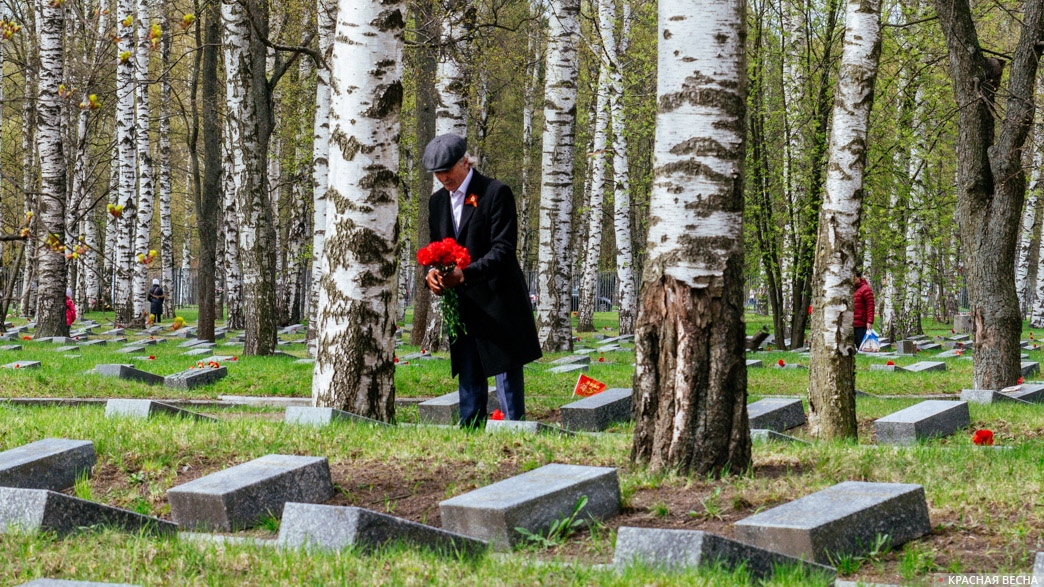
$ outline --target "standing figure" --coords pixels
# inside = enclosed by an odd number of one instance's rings
[[[71,326],[75,320],[77,316],[76,308],[72,299],[72,289],[67,287],[65,300],[66,312],[66,318],[67,326]]]
[[[160,285],[159,279],[153,279],[151,288],[148,293],[147,298],[150,303],[150,312],[154,317],[154,323],[160,323],[163,310],[163,305],[165,297],[165,293]]]
[[[454,289],[458,295],[460,314],[465,331],[450,344],[452,374],[458,376],[461,427],[468,428],[482,427],[487,417],[488,377],[495,376],[498,399],[506,420],[521,420],[525,417],[523,365],[542,357],[526,281],[517,260],[517,217],[513,192],[502,182],[484,176],[471,168],[464,138],[449,133],[435,138],[426,147],[422,162],[443,186],[429,198],[429,229],[432,243],[452,237],[469,251],[471,262],[466,268],[444,273],[434,268],[429,269],[425,281],[434,294],[440,296],[448,289]]]
[[[855,332],[855,345],[857,350],[861,345],[868,329],[872,327],[875,316],[875,301],[873,292],[867,280],[863,278],[863,272],[859,269],[855,269],[854,286],[853,324]]]

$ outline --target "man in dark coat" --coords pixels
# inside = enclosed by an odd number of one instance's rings
[[[472,262],[468,267],[443,273],[433,268],[427,272],[426,283],[436,296],[451,288],[458,293],[461,317],[466,332],[450,344],[452,374],[458,376],[461,426],[469,428],[484,424],[488,397],[488,377],[495,376],[499,402],[506,419],[521,420],[525,417],[523,365],[542,357],[526,281],[517,260],[517,215],[513,194],[507,186],[472,169],[466,153],[466,141],[459,136],[448,134],[434,138],[424,152],[423,163],[444,186],[429,198],[429,228],[432,243],[451,236],[468,250]]]

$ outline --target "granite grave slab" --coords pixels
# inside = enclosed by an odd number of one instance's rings
[[[96,461],[96,455],[93,443],[89,441],[54,438],[48,438],[0,452],[0,486],[60,491],[73,486],[80,475],[89,475]]]
[[[915,373],[924,372],[946,371],[946,363],[939,361],[923,361],[903,367],[902,370]]]
[[[968,389],[962,389],[960,399],[969,403],[986,404],[1001,402],[1028,403],[1028,402],[994,390]]]
[[[441,425],[456,425],[459,421],[459,392],[452,392],[418,404],[418,413],[419,421],[423,423]],[[499,400],[492,385],[489,390],[487,405],[487,414],[491,414],[496,410],[500,409]]]
[[[486,421],[485,430],[486,433],[494,433],[537,434],[544,433],[571,436],[575,433],[537,421],[497,420],[491,420]]]
[[[1019,385],[1002,389],[1001,393],[1009,396],[1014,399],[1032,403],[1044,403],[1044,384],[1036,383],[1024,383]]]
[[[1034,375],[1038,375],[1039,376],[1041,372],[1039,362],[1021,361],[1021,373],[1022,377],[1030,377]]]
[[[557,359],[548,363],[550,365],[555,365],[588,364],[591,362],[591,357],[583,355],[573,355]]]
[[[298,503],[286,503],[277,542],[279,546],[335,551],[353,547],[367,553],[387,544],[403,544],[452,555],[459,554],[474,555],[486,551],[487,545],[483,541],[456,533],[357,507],[346,507]]]
[[[23,584],[16,587],[138,587],[137,585],[129,584],[103,583],[101,582],[81,581],[67,580],[44,578],[40,578]]]
[[[206,476],[172,488],[166,492],[174,521],[182,528],[231,531],[250,527],[257,524],[266,515],[281,516],[285,502],[321,503],[331,498],[334,494],[327,458],[272,454]]]
[[[41,364],[39,361],[19,361],[17,362],[10,363],[3,365],[3,368],[10,369],[36,369],[40,368]]]
[[[762,368],[764,363],[760,360],[746,360],[746,366],[749,370],[749,368]]]
[[[565,405],[560,408],[562,425],[565,429],[597,432],[605,429],[618,422],[629,422],[632,418],[632,390],[627,388],[612,388],[591,396]]]
[[[647,567],[676,571],[688,570],[716,564],[730,570],[743,566],[755,580],[766,579],[775,576],[777,568],[799,566],[827,577],[835,577],[836,571],[828,566],[808,562],[796,557],[753,546],[703,531],[691,530],[625,527],[618,528],[613,564],[616,568],[623,567],[639,562]]]
[[[132,365],[128,364],[100,364],[95,366],[94,372],[100,375],[112,377],[117,377],[121,379],[143,383],[150,385],[160,385],[164,383],[164,377],[138,369]]]
[[[113,527],[132,533],[146,532],[151,534],[172,535],[178,530],[176,525],[157,518],[141,515],[134,512],[80,499],[72,496],[43,489],[35,489],[0,487],[0,533],[18,533],[53,532],[59,535],[65,535],[85,527],[100,526]]]
[[[806,420],[802,400],[795,398],[765,398],[747,405],[750,428],[774,430],[780,432],[805,424]]]
[[[105,414],[106,418],[120,417],[125,418],[147,419],[160,414],[193,419],[199,421],[218,421],[215,418],[180,408],[172,405],[157,401],[145,399],[108,399]]]
[[[520,527],[534,533],[545,532],[554,521],[570,515],[583,495],[589,499],[577,518],[606,519],[616,515],[620,508],[620,491],[616,469],[612,468],[557,464],[551,464],[440,502],[441,526],[446,530],[487,541],[494,550],[509,550],[523,538],[516,528]]]
[[[223,366],[218,367],[198,367],[170,375],[164,377],[164,385],[171,388],[189,390],[208,385],[227,376],[227,368]]]
[[[743,519],[735,523],[736,537],[740,541],[773,551],[823,564],[830,564],[830,557],[844,554],[865,555],[876,545],[879,536],[888,536],[892,549],[928,533],[931,529],[924,489],[921,485],[848,481]]]
[[[946,436],[970,425],[969,409],[967,401],[937,400],[927,400],[879,419],[875,421],[875,433],[878,444],[911,445],[922,439],[940,436]]]
[[[348,422],[385,427],[391,427],[388,423],[368,418],[348,412],[331,408],[317,407],[306,407],[288,406],[284,414],[284,421],[288,424],[307,425],[322,427],[330,425],[336,422]]]

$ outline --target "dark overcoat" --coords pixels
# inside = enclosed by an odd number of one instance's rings
[[[501,182],[484,176],[475,171],[467,189],[466,199],[476,195],[476,206],[465,203],[461,214],[459,234],[454,235],[450,196],[445,188],[439,189],[429,198],[429,219],[430,237],[433,242],[453,237],[468,250],[472,263],[463,271],[464,283],[455,289],[459,295],[461,316],[467,333],[475,338],[479,356],[485,375],[492,376],[518,367],[542,357],[526,281],[517,260],[517,215],[514,198],[510,188]],[[452,375],[459,373],[459,353],[451,343]]]

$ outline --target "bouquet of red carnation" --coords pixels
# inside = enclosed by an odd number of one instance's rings
[[[431,243],[417,252],[417,259],[419,264],[436,269],[443,273],[451,272],[455,268],[465,269],[471,262],[470,255],[465,247],[461,246],[451,236],[443,240]],[[451,289],[446,289],[440,300],[440,312],[447,329],[447,333],[451,341],[466,333],[465,328],[460,316],[459,301],[456,292]]]

